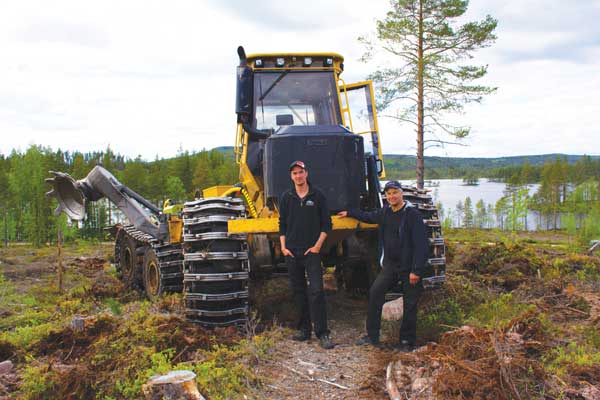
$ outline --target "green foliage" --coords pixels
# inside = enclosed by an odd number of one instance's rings
[[[474,213],[473,208],[472,201],[470,197],[466,197],[464,202],[463,209],[464,214],[463,223],[463,227],[469,229],[474,227]]]
[[[543,271],[544,275],[554,278],[565,277],[574,277],[582,281],[600,281],[600,262],[598,258],[577,254],[571,254],[566,256],[554,258],[551,264],[545,267]]]
[[[492,329],[494,328],[503,329],[513,320],[535,309],[535,306],[530,304],[524,304],[514,297],[512,293],[501,294],[498,298],[490,300],[476,307],[469,319],[468,323],[475,326]]]
[[[463,276],[453,276],[447,283],[442,292],[432,292],[424,299],[423,303],[420,307],[418,329],[418,337],[424,340],[432,340],[437,341],[442,333],[455,328],[462,326],[469,317],[477,305],[486,301],[488,294],[481,289],[473,285],[473,283]]]
[[[25,394],[23,398],[34,400],[49,400],[54,398],[54,390],[58,383],[54,381],[53,376],[47,365],[36,362],[33,358],[29,358],[29,364],[25,368],[22,375],[21,391]]]
[[[107,298],[106,300],[105,298],[105,303],[112,313],[117,316],[122,314],[122,306],[120,302],[113,298]]]
[[[552,350],[543,357],[547,370],[559,376],[565,376],[572,372],[573,369],[588,369],[592,371],[600,369],[600,351],[589,343],[579,344],[574,341],[565,346],[560,346]]]
[[[193,370],[196,374],[199,387],[205,388],[206,394],[210,399],[224,399],[237,398],[247,391],[248,387],[258,385],[262,379],[253,372],[252,366],[258,359],[268,357],[268,353],[273,344],[273,337],[259,335],[247,340],[242,340],[238,345],[232,346],[216,345],[209,351],[203,353],[204,361],[194,365]]]
[[[118,392],[126,398],[139,398],[143,384],[147,382],[149,378],[155,375],[165,374],[170,371],[180,369],[182,368],[174,368],[171,361],[174,355],[174,349],[168,349],[153,353],[151,351],[144,355],[149,356],[149,362],[147,368],[137,370],[134,380],[118,380],[116,383],[116,388]]]

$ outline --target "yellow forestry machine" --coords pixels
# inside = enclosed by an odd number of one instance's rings
[[[380,181],[385,175],[372,85],[370,81],[346,84],[340,76],[344,70],[343,57],[335,53],[287,53],[246,55],[243,47],[238,47],[236,105],[237,127],[234,151],[239,170],[239,181],[236,185],[205,188],[197,198],[184,204],[159,208],[122,184],[104,168],[96,166],[85,179],[76,181],[67,174],[56,171],[47,181],[53,186],[48,195],[55,196],[59,203],[56,213],[63,211],[73,220],[82,220],[85,215],[85,202],[107,198],[123,212],[130,224],[116,226],[115,263],[126,286],[142,288],[151,300],[165,292],[184,292],[186,318],[205,326],[222,326],[244,324],[248,318],[249,280],[285,270],[278,237],[278,196],[291,185],[288,166],[296,159],[306,162],[312,184],[323,190],[332,214],[333,228],[322,248],[323,266],[336,266],[337,282],[349,290],[367,290],[379,267],[380,252],[377,227],[334,215],[339,211],[356,208],[371,210],[384,206]],[[404,198],[421,211],[428,229],[430,251],[427,272],[423,280],[425,288],[437,287],[445,282],[445,250],[438,213],[426,191],[403,186]],[[402,294],[400,286],[390,297]]]

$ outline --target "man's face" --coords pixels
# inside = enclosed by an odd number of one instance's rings
[[[386,198],[388,202],[391,206],[397,206],[402,204],[403,200],[403,192],[399,189],[395,188],[391,188],[387,190],[386,189],[385,195],[386,193]]]
[[[295,184],[295,185],[300,186],[306,184],[306,180],[308,175],[308,172],[302,168],[298,166],[294,166],[291,171],[291,178]]]

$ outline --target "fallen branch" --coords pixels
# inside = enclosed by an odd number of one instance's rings
[[[298,363],[305,366],[311,367],[315,369],[326,369],[316,364],[309,362],[304,361],[300,359],[298,359]]]
[[[402,400],[399,390],[395,381],[393,371],[394,363],[393,361],[388,364],[386,371],[386,388],[388,393],[391,400]]]
[[[314,381],[314,378],[311,377],[290,367],[286,365],[282,364],[284,367],[293,372],[301,376],[310,381]]]
[[[336,387],[342,389],[346,390],[350,390],[351,389],[347,387],[330,381],[324,380],[326,379],[317,378],[317,381],[319,381]]]
[[[189,345],[186,345],[181,352],[176,355],[171,361],[172,363],[181,357],[181,356],[189,347]]]
[[[492,347],[497,358],[500,369],[501,383],[504,382],[508,385],[511,393],[516,399],[521,400],[521,396],[514,383],[510,372],[503,361],[506,358],[503,352],[500,348],[497,338],[497,332],[495,331],[490,337],[492,343]]]
[[[588,255],[590,255],[590,256],[598,249],[600,249],[600,240],[596,241],[593,242],[595,242],[588,250]]]

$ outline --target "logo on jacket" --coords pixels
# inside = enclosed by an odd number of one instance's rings
[[[308,200],[305,204],[307,206],[313,206],[315,205],[313,201],[312,200]]]

